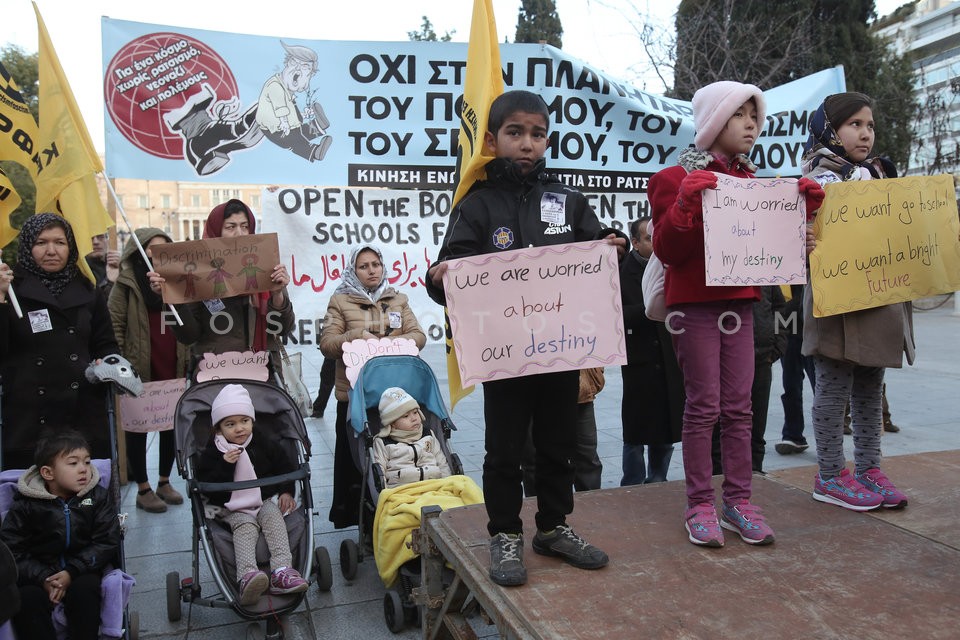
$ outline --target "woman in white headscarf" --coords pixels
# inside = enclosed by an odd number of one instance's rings
[[[381,251],[374,246],[364,245],[354,250],[342,274],[342,281],[330,299],[320,340],[320,349],[324,356],[337,359],[335,395],[337,400],[336,441],[334,467],[334,493],[329,517],[337,529],[358,524],[360,490],[362,479],[349,450],[346,420],[347,416],[349,384],[342,359],[344,343],[359,339],[382,338],[408,338],[414,340],[418,348],[422,350],[427,338],[409,305],[407,297],[390,286],[386,277]]]

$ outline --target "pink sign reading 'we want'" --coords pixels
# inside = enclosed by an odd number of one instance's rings
[[[626,364],[626,357],[616,248],[603,240],[524,249],[451,260],[444,279],[447,306],[462,383],[466,386],[487,381],[544,373]]]

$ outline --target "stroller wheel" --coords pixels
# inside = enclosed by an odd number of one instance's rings
[[[327,592],[331,589],[333,580],[331,560],[328,552],[326,548],[322,546],[317,546],[314,552],[314,565],[317,585],[319,590],[323,592]]]
[[[357,543],[351,539],[347,539],[342,541],[340,548],[340,558],[341,570],[343,577],[347,580],[353,580],[356,576],[358,568],[358,563],[359,551]]]
[[[180,577],[178,572],[174,571],[167,574],[166,582],[167,615],[169,621],[173,622],[180,621],[181,615]]]
[[[387,626],[392,633],[399,633],[404,629],[405,621],[404,611],[401,598],[397,591],[391,589],[385,593],[384,600],[384,615]]]

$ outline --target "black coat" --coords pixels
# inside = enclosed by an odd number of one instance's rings
[[[68,427],[79,430],[89,441],[93,458],[111,458],[106,409],[106,385],[87,382],[84,371],[93,359],[119,352],[103,290],[94,288],[84,277],[78,275],[56,299],[37,277],[15,268],[14,287],[24,318],[18,318],[11,302],[0,305],[0,371],[2,376],[3,468],[25,468],[31,465],[33,450],[43,431]],[[29,312],[47,310],[51,326],[50,330],[33,332]]]
[[[647,262],[634,250],[621,263],[620,281],[628,364],[621,367],[623,379],[622,418],[624,443],[629,444],[668,444],[680,441],[685,398],[682,374],[677,364],[670,335],[663,323],[653,321],[646,317],[641,287],[641,281]]]
[[[486,165],[487,180],[475,184],[468,193],[453,209],[436,262],[452,259],[510,250],[600,239],[611,233],[624,237],[622,233],[612,229],[603,229],[595,213],[582,193],[564,184],[554,175],[545,172],[543,160],[525,176],[517,175],[515,164],[497,157]],[[548,223],[543,220],[542,208],[546,199],[552,199],[559,205],[562,201],[563,223]],[[445,304],[445,293],[428,278],[426,282],[428,295],[439,304]]]
[[[277,440],[272,440],[269,433],[255,426],[250,444],[246,449],[258,479],[296,471],[296,465]],[[234,481],[235,464],[228,463],[223,457],[224,453],[218,450],[212,436],[207,445],[200,453],[196,468],[196,478],[202,482],[226,483]],[[264,501],[275,495],[286,492],[294,495],[295,487],[293,483],[261,487],[261,496]],[[230,500],[232,492],[217,492],[206,494],[212,504],[222,506]]]
[[[16,559],[19,573],[19,584],[31,584],[41,586],[47,577],[65,569],[75,578],[82,573],[102,571],[104,566],[115,561],[119,547],[120,531],[116,507],[107,490],[98,484],[66,501],[46,492],[37,471],[34,467],[25,474],[32,491],[23,490],[23,484],[3,522],[0,536],[10,549]]]
[[[777,361],[786,350],[787,338],[792,327],[778,324],[777,314],[784,318],[785,300],[779,286],[760,286],[761,299],[753,303],[753,312],[755,359],[757,363],[772,363]]]

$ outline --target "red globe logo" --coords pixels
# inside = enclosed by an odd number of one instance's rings
[[[237,83],[228,65],[213,49],[192,37],[177,33],[165,32],[145,35],[130,42],[120,49],[110,62],[105,72],[104,87],[104,99],[109,116],[124,137],[141,150],[161,158],[180,159],[184,158],[183,137],[170,130],[164,119],[164,115],[183,106],[189,97],[199,92],[204,85],[210,86],[215,96],[215,101],[229,100],[238,96]]]

